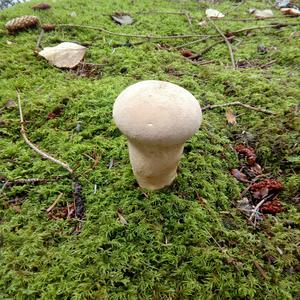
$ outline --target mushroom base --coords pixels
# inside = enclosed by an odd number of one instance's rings
[[[160,189],[167,186],[171,184],[176,177],[177,173],[177,166],[183,151],[183,145],[175,145],[164,147],[166,146],[154,145],[156,146],[150,145],[141,144],[131,141],[128,142],[130,160],[134,174],[139,184],[142,188],[146,188],[151,190],[155,190]]]

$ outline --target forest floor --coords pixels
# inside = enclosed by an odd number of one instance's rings
[[[300,89],[300,18],[288,18],[272,5],[272,1],[206,1],[153,1],[117,0],[113,1],[53,0],[49,10],[32,10],[33,2],[19,4],[0,12],[0,271],[0,299],[275,299],[300,299],[300,215],[299,211],[300,195],[299,115]],[[147,79],[163,80],[178,84],[192,93],[204,108],[201,128],[186,144],[176,180],[170,187],[153,192],[139,188],[131,170],[125,137],[119,132],[112,120],[112,106],[119,93],[133,83]],[[6,21],[24,15],[37,15],[43,23],[57,24],[55,30],[44,34],[38,47],[54,46],[66,40],[87,46],[84,62],[72,70],[55,68],[37,54],[36,45],[40,32],[39,28],[8,34],[5,28]],[[69,165],[75,171],[71,173],[32,150],[21,135],[17,91],[21,101],[27,138],[40,149]],[[273,9],[275,18],[258,20],[248,12],[250,8]],[[110,16],[118,11],[133,16],[134,24],[120,26]],[[273,192],[270,188],[254,192],[253,185],[268,179],[284,187]],[[205,20],[206,8],[214,8],[225,14],[223,19]],[[253,208],[267,197],[276,208]],[[234,60],[230,58],[229,49],[216,27],[229,37]],[[89,28],[58,26],[60,24],[73,24],[105,28],[108,32]],[[211,107],[238,101],[258,110],[240,106]],[[162,38],[170,35],[195,35],[188,38]],[[238,145],[245,145],[247,152],[237,153]],[[240,28],[264,27],[237,32]],[[145,35],[153,38],[133,37],[129,35]],[[287,26],[268,26],[275,23],[291,25]],[[255,163],[249,161],[256,155]]]

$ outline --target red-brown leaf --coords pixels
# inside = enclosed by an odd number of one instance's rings
[[[248,177],[243,173],[241,172],[237,169],[232,169],[231,172],[232,176],[233,176],[238,180],[245,183],[249,183]]]

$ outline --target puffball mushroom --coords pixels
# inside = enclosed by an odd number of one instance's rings
[[[152,190],[160,189],[171,184],[175,178],[178,164],[183,151],[185,141],[189,138],[199,129],[202,118],[201,108],[198,102],[192,94],[180,86],[165,81],[149,80],[139,82],[128,87],[117,97],[113,107],[113,117],[116,124],[120,130],[128,139],[128,143],[130,160],[134,174],[140,186]]]

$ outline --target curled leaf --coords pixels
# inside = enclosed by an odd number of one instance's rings
[[[217,10],[213,9],[206,9],[206,16],[209,18],[213,18],[217,19],[220,18],[224,18],[222,17],[226,16]]]
[[[263,19],[270,18],[274,16],[273,11],[269,9],[261,10],[257,9],[253,9],[253,10],[249,12],[254,15],[257,19]]]
[[[132,17],[130,15],[122,13],[116,13],[110,17],[117,23],[121,25],[129,25],[133,23],[134,21]]]
[[[47,47],[43,49],[43,50],[39,52],[39,55],[45,58],[53,65],[60,68],[72,68],[79,64],[81,60],[82,60],[84,56],[86,51],[86,47],[80,45],[75,43],[68,42],[64,42],[54,47]]]
[[[232,176],[233,176],[238,180],[245,183],[249,183],[249,181],[247,175],[246,175],[238,170],[239,169],[232,169],[231,172]]]
[[[227,120],[230,125],[235,125],[237,124],[236,120],[236,116],[234,114],[232,109],[228,108],[225,113]]]
[[[298,8],[281,8],[280,10],[283,14],[293,16],[300,16],[300,9]]]

